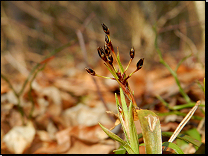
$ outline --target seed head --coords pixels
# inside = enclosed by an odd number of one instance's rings
[[[97,50],[100,57],[106,62],[107,60],[106,55],[104,51],[101,47],[98,47]]]
[[[95,76],[95,71],[90,68],[86,67],[85,70],[90,74],[93,76]]]
[[[139,60],[137,64],[137,70],[141,69],[143,65],[144,58],[143,58]]]
[[[112,55],[108,55],[110,56],[107,56],[107,59],[110,65],[111,63],[111,66],[113,62],[113,58]]]
[[[102,24],[101,24],[104,31],[108,36],[110,34],[109,29],[103,22]]]
[[[105,41],[107,45],[108,46],[110,42],[110,38],[106,33],[105,37]]]
[[[109,56],[110,52],[110,49],[109,48],[105,43],[104,48],[106,56]]]
[[[135,51],[134,48],[131,48],[130,51],[130,55],[131,59],[133,59],[135,55]]]

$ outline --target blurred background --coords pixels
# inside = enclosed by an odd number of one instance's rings
[[[43,57],[55,49],[73,40],[74,44],[60,52],[57,56],[60,59],[56,59],[51,62],[52,65],[62,67],[69,64],[83,71],[83,54],[80,48],[76,31],[80,30],[84,37],[85,46],[87,53],[87,58],[93,68],[100,60],[97,54],[97,46],[104,46],[104,34],[100,23],[104,23],[109,27],[114,48],[119,47],[122,59],[126,64],[129,60],[129,49],[133,46],[135,49],[137,58],[145,57],[145,68],[151,68],[158,63],[158,58],[154,46],[155,35],[152,28],[157,23],[157,29],[159,34],[158,41],[159,46],[164,54],[171,56],[178,60],[193,52],[193,56],[188,61],[192,64],[198,62],[204,63],[205,27],[205,2],[199,2],[195,1],[189,2],[180,1],[160,2],[129,2],[125,1],[105,2],[95,2],[91,1],[77,2],[69,2],[65,1],[55,2],[43,2],[39,1],[23,2],[12,2],[6,1],[1,3],[1,71],[5,73],[10,71],[11,73],[18,71],[9,65],[11,62],[10,54],[22,65],[28,69],[37,62],[40,62]]]
[[[119,92],[118,84],[114,81],[108,79],[98,78],[93,79],[85,70],[86,65],[95,70],[97,74],[112,77],[97,53],[97,47],[104,47],[105,37],[101,24],[103,22],[110,30],[110,37],[115,50],[119,50],[121,61],[125,69],[130,59],[129,52],[132,46],[135,50],[135,56],[127,72],[128,75],[136,69],[136,64],[139,59],[144,58],[144,65],[140,71],[134,74],[128,82],[134,94],[136,102],[140,108],[153,110],[162,114],[160,119],[162,131],[173,132],[184,116],[189,112],[190,108],[178,109],[178,115],[173,114],[167,115],[166,113],[173,113],[155,97],[159,95],[173,107],[187,103],[181,95],[173,77],[167,69],[160,62],[158,54],[155,49],[155,34],[152,27],[156,25],[158,36],[158,45],[166,62],[174,69],[182,58],[189,56],[177,70],[178,78],[182,86],[194,104],[198,99],[205,105],[205,96],[203,90],[203,82],[205,75],[205,2],[199,1],[72,1],[1,1],[1,72],[13,86],[13,91],[6,80],[1,81],[1,139],[1,153],[82,153],[111,153],[120,146],[106,136],[98,124],[99,122],[109,128],[114,125],[114,120],[107,115],[106,110],[116,112],[115,93]],[[34,67],[55,50],[68,44],[64,49],[56,53],[54,59],[49,60],[43,71],[38,72],[31,86],[27,85],[19,98],[19,103],[14,93],[14,89],[18,92],[23,88],[26,81]],[[201,108],[195,112],[196,117],[188,123],[184,130],[198,127],[199,136],[205,140],[205,129],[203,125],[205,113]],[[188,148],[186,143],[185,153],[194,153],[195,147]],[[27,122],[27,127],[23,126],[22,118]],[[20,126],[21,134],[17,131],[16,126]],[[139,125],[136,132],[141,133],[141,129]],[[19,104],[24,111],[20,112]],[[121,130],[118,135],[123,137]],[[101,87],[99,92],[97,86]]]

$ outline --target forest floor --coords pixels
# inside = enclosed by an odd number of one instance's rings
[[[109,111],[116,113],[115,93],[119,93],[119,87],[116,81],[95,77],[96,83],[85,70],[66,65],[64,68],[56,68],[48,63],[43,70],[38,72],[32,84],[32,88],[31,92],[28,84],[19,99],[23,115],[23,119],[18,104],[18,100],[13,91],[19,91],[20,91],[29,74],[11,73],[7,73],[7,78],[11,83],[14,89],[12,90],[7,82],[1,78],[1,153],[24,153],[30,154],[34,153],[39,154],[75,153],[79,154],[90,153],[98,153],[107,154],[118,148],[119,144],[115,141],[109,138],[102,130],[98,124],[98,122],[109,128],[113,127],[115,119],[109,116],[106,112],[106,105]],[[171,107],[182,105],[186,102],[180,93],[174,78],[166,68],[162,64],[150,70],[143,68],[129,79],[129,84],[134,93],[137,104],[140,108],[152,110],[158,114],[160,118],[162,132],[163,131],[173,132],[186,114],[190,111],[191,107],[186,107],[175,111],[168,109]],[[183,64],[177,69],[178,78],[182,87],[194,104],[199,100],[205,105],[205,95],[202,88],[205,75],[204,69],[196,66],[191,68]],[[182,133],[186,133],[193,129],[197,129],[200,136],[200,141],[205,142],[205,126],[204,122],[205,114],[205,107],[199,107],[192,118],[183,129]],[[193,145],[187,143],[181,142],[177,139],[175,142],[180,145],[184,153],[194,153],[195,149]],[[101,75],[110,77],[110,73],[101,61],[94,70]],[[167,102],[170,107],[164,106],[160,100],[156,96],[159,95]],[[121,128],[118,126],[117,134],[121,137],[124,137]],[[128,71],[134,71],[135,67],[135,61],[130,66]],[[136,120],[137,133],[141,133],[141,128]],[[142,145],[139,152],[144,153],[144,149]],[[167,141],[169,138],[163,136],[163,141]],[[99,92],[96,85],[99,85]],[[31,103],[31,96],[33,101]]]

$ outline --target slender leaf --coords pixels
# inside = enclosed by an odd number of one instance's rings
[[[184,154],[183,151],[179,148],[181,147],[179,147],[175,144],[171,142],[163,142],[162,145],[166,147],[168,147],[172,149],[178,154]]]
[[[187,134],[195,139],[199,141],[201,141],[201,136],[197,129],[195,128],[194,128],[187,130],[186,133]]]
[[[120,96],[123,110],[124,114],[128,114],[128,111],[126,103],[124,94],[122,89],[121,88],[120,86]]]
[[[201,136],[197,129],[195,128],[194,128],[187,130],[186,133],[187,134],[195,139],[199,141],[201,141]],[[196,149],[199,149],[197,148],[199,147],[195,146]]]
[[[133,114],[133,106],[132,102],[130,102],[129,109],[129,116],[128,120],[129,124],[128,123],[129,127],[130,137],[129,141],[130,139],[130,144],[133,150],[137,153],[139,153],[139,145],[137,133],[136,128],[134,123]]]
[[[113,154],[125,154],[126,152],[125,148],[121,145],[120,146],[117,150],[112,151],[115,153]]]
[[[188,55],[181,59],[177,65],[176,69],[175,67],[175,71],[176,73],[178,69],[181,64],[188,58],[192,55],[192,53]]]
[[[183,96],[187,103],[191,102],[191,100],[187,94],[185,92],[181,86],[181,85],[178,79],[177,74],[164,60],[162,57],[162,53],[159,48],[157,43],[157,39],[158,35],[157,33],[156,26],[153,27],[156,37],[155,38],[155,48],[158,54],[160,59],[160,63],[162,63],[170,72],[174,78],[176,83],[177,83],[177,85],[182,96]]]
[[[120,142],[122,146],[126,149],[129,154],[135,154],[135,153],[128,143],[123,140],[118,136],[109,130],[99,123],[98,123],[106,134],[111,138],[119,142],[119,144]]]
[[[122,74],[124,73],[124,70],[120,60],[119,53],[118,49],[117,51],[117,57],[119,68],[120,69]]]
[[[175,138],[183,140],[187,142],[192,143],[192,144],[197,146],[198,148],[202,143],[201,142],[187,135],[179,133],[177,137]],[[162,132],[162,136],[164,136],[171,137],[173,133],[174,132]]]
[[[129,138],[127,134],[127,129],[123,119],[124,114],[123,116],[123,112],[124,111],[120,112],[119,107],[121,108],[118,100],[117,94],[115,92],[115,97],[117,106],[118,116],[120,120],[123,130],[124,133],[128,143],[129,143]]]

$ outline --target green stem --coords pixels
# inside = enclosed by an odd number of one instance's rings
[[[182,113],[178,111],[171,111],[173,112],[159,113],[155,113],[159,116],[163,116],[172,115],[176,115],[185,117],[187,114],[186,113]],[[193,114],[192,119],[201,120],[204,118],[200,116],[196,116],[194,115]]]
[[[182,95],[186,101],[187,103],[191,102],[191,101],[189,97],[184,91],[181,86],[177,76],[177,74],[174,70],[173,71],[171,67],[170,69],[170,66],[164,61],[162,57],[162,53],[158,47],[157,40],[158,35],[157,37],[156,27],[154,27],[155,35],[156,33],[155,43],[155,47],[160,59],[160,63],[162,63],[170,72],[174,78],[179,88],[179,90]]]
[[[25,125],[24,118],[24,113],[23,109],[20,105],[20,96],[19,95],[15,90],[10,82],[6,77],[7,76],[4,76],[1,72],[1,77],[7,82],[10,88],[11,88],[15,95],[18,101],[17,103],[18,109],[21,115],[23,125]]]
[[[45,68],[46,64],[47,63],[45,63],[42,68],[38,69],[36,72],[33,76],[30,82],[30,88],[29,93],[29,97],[32,103],[32,107],[29,114],[29,118],[32,118],[32,112],[33,114],[35,104],[33,99],[31,91],[32,91],[32,83],[36,77],[39,72]]]

